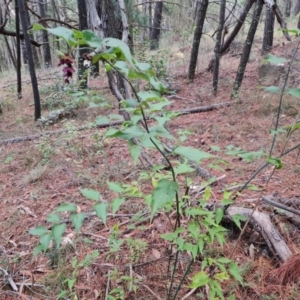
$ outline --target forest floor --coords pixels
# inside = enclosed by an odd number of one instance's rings
[[[115,139],[102,139],[106,129],[72,130],[78,127],[90,124],[97,116],[118,113],[118,103],[110,93],[104,71],[99,77],[90,79],[90,98],[99,97],[111,104],[112,108],[90,108],[82,102],[74,115],[51,126],[40,127],[33,121],[34,109],[29,76],[24,77],[23,98],[18,100],[16,96],[16,80],[14,74],[0,75],[0,100],[3,110],[0,120],[0,267],[8,271],[18,288],[18,292],[12,292],[10,286],[4,284],[4,276],[0,277],[0,299],[55,299],[64,291],[68,292],[62,299],[104,299],[107,292],[113,288],[123,285],[127,299],[165,299],[169,278],[165,275],[170,256],[166,242],[159,235],[172,230],[166,214],[159,214],[152,223],[146,218],[139,223],[138,215],[148,209],[146,205],[139,197],[128,198],[114,217],[108,217],[107,227],[94,215],[85,220],[80,234],[76,236],[74,228],[68,223],[66,235],[76,247],[66,247],[61,253],[53,253],[50,248],[47,255],[40,254],[34,259],[32,254],[38,242],[38,238],[29,234],[27,230],[41,225],[48,226],[47,216],[62,203],[75,203],[81,212],[92,212],[94,203],[82,196],[80,189],[94,189],[99,191],[103,200],[110,201],[119,195],[107,189],[106,181],[133,184],[145,192],[151,190],[151,182],[141,179],[140,174],[146,170],[141,163],[133,164],[126,142]],[[179,116],[168,123],[169,130],[176,135],[177,130],[188,130],[192,132],[184,144],[216,155],[222,162],[219,168],[211,168],[211,161],[204,161],[202,166],[217,178],[226,175],[211,187],[214,201],[219,202],[223,196],[222,191],[231,186],[239,186],[248,180],[265,160],[263,158],[246,161],[237,156],[226,155],[226,147],[232,145],[247,151],[270,151],[272,140],[270,131],[275,125],[279,96],[259,89],[258,69],[263,59],[258,41],[248,64],[238,101],[229,106],[212,111]],[[171,111],[231,101],[230,96],[240,56],[228,54],[221,59],[219,95],[212,95],[212,74],[205,71],[208,63],[208,56],[201,57],[195,80],[189,84],[186,79],[189,48],[175,50],[168,60],[168,69],[175,94],[167,97],[172,102]],[[278,267],[278,261],[268,250],[262,237],[251,240],[252,229],[248,227],[232,255],[243,271],[243,276],[247,284],[243,287],[231,282],[223,286],[225,292],[235,294],[236,299],[300,299],[299,286],[296,281],[285,286],[270,283],[267,275]],[[237,199],[235,205],[251,208],[255,206],[261,195],[276,194],[283,197],[300,199],[300,166],[297,151],[282,158],[283,168],[275,172],[270,181],[268,179],[273,170],[271,166],[259,173],[251,183],[251,188],[244,191]],[[44,117],[58,101],[70,101],[70,97],[56,88],[62,74],[60,68],[54,68],[50,71],[38,71],[39,83]],[[300,239],[299,230],[283,216],[275,213],[274,208],[259,203],[259,210],[272,214],[272,220],[294,254],[299,253]],[[300,109],[299,101],[291,96],[285,96],[280,117],[280,127],[294,123],[296,118],[290,112]],[[198,290],[186,298],[190,290],[189,285],[192,276],[200,267],[195,266],[181,289],[178,299],[206,299],[204,290]],[[286,133],[278,134],[274,155],[279,155],[283,149],[287,149],[300,142],[299,134],[296,130],[285,145]],[[69,132],[16,143],[1,143],[3,140],[67,128]],[[220,251],[226,258],[231,255],[239,233],[231,227],[228,234],[228,239],[222,250],[216,246],[215,251]],[[272,54],[286,57],[297,43],[282,44],[283,39],[277,39]],[[136,292],[128,292],[125,277],[133,273],[141,280]],[[127,241],[116,254],[111,252],[107,241],[114,235],[117,243],[121,238]],[[86,267],[72,264],[74,256],[80,261],[97,249],[99,253]],[[180,258],[179,274],[184,272],[190,258],[188,254]],[[73,290],[78,298],[70,296],[67,278],[76,280]],[[157,155],[149,151],[149,156],[156,164]],[[195,177],[194,185],[201,184],[202,179]],[[179,284],[180,276],[176,274],[175,283]],[[221,151],[216,152],[212,146],[218,146]],[[40,285],[32,288],[32,283]],[[254,244],[255,250],[250,252]]]

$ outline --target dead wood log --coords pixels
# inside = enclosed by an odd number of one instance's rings
[[[17,137],[0,141],[0,145],[4,145],[8,144],[21,142],[34,140],[42,137],[53,136],[53,135],[65,133],[70,132],[70,130],[66,129],[62,129],[64,130],[50,131],[45,132],[38,134],[29,136]],[[223,103],[208,105],[210,106],[205,106],[177,111],[178,116],[187,114],[192,113],[196,113],[205,112],[220,108],[222,107],[231,105],[235,101],[230,101],[232,102],[227,102]],[[105,128],[113,126],[117,126],[121,125],[124,121],[122,120],[120,121],[115,121],[108,123],[101,124],[95,125],[90,125],[76,128],[74,131],[79,131],[96,128]],[[151,119],[155,117],[153,116],[149,116],[151,117],[147,117],[147,119]]]
[[[271,222],[269,215],[258,211],[254,211],[252,215],[252,209],[245,208],[239,207],[231,206],[226,210],[225,214],[231,218],[235,215],[239,214],[247,218],[251,217],[250,218],[250,223],[256,231],[258,231],[262,235],[271,251],[276,253],[280,259],[284,262],[288,260],[292,255],[291,251],[283,239],[281,235]]]

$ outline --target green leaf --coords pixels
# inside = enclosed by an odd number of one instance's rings
[[[40,243],[39,245],[35,247],[33,253],[33,257],[36,257],[39,253],[43,251],[43,247]]]
[[[58,248],[59,248],[60,243],[62,238],[62,236],[66,228],[66,224],[64,223],[62,224],[58,224],[53,226],[51,232],[52,230],[52,235],[55,241]]]
[[[271,54],[269,54],[265,57],[264,61],[269,62],[272,64],[281,64],[286,62],[288,61],[284,58],[277,57]]]
[[[55,28],[47,28],[46,30],[50,33],[64,39],[66,42],[72,45],[75,45],[76,43],[74,39],[74,34],[72,30],[65,27],[57,27]]]
[[[125,119],[120,115],[116,114],[110,114],[107,116],[111,119],[109,120],[120,120],[121,121]]]
[[[118,210],[120,207],[126,200],[125,198],[117,198],[113,199],[111,203],[112,209],[112,213],[115,214]]]
[[[275,86],[271,86],[267,87],[263,87],[264,90],[272,93],[276,93],[281,89],[279,87]]]
[[[185,243],[183,246],[183,250],[189,251],[192,254],[193,258],[194,259],[195,259],[198,253],[198,245],[195,245],[191,243]]]
[[[152,202],[151,213],[151,220],[155,214],[159,209],[164,207],[166,203],[171,202],[179,188],[177,183],[166,179],[160,179],[152,194],[152,198],[153,198]]]
[[[130,153],[132,158],[134,162],[134,164],[136,164],[142,152],[142,147],[138,145],[131,144],[130,147]]]
[[[122,193],[124,190],[122,186],[120,184],[115,182],[111,182],[107,181],[108,187],[110,190],[118,193]]]
[[[200,271],[202,272],[199,272],[195,275],[193,277],[192,282],[190,286],[192,288],[198,288],[205,285],[210,282],[210,278],[204,271]]]
[[[220,207],[219,206],[216,210],[216,223],[218,224],[220,223],[222,219],[224,214],[224,210]]]
[[[177,146],[173,151],[174,153],[187,158],[194,161],[199,162],[203,159],[210,158],[212,157],[212,155],[203,151],[189,147]]]
[[[293,88],[295,89],[290,89],[288,90],[288,94],[289,94],[295,97],[300,98],[300,89],[298,88]]]
[[[232,216],[232,220],[236,225],[240,230],[241,228],[241,221],[245,221],[248,219],[244,216],[239,214],[236,214]]]
[[[44,252],[48,249],[50,242],[51,241],[53,236],[51,235],[53,234],[49,233],[44,235],[40,238],[40,242],[41,248]]]
[[[191,173],[195,171],[195,169],[193,168],[185,162],[185,163],[180,164],[176,167],[174,169],[176,175],[183,174]]]
[[[233,261],[229,259],[224,257],[222,257],[218,259],[218,263],[219,262],[223,264],[227,264],[232,262]]]
[[[83,39],[86,44],[87,44],[91,47],[96,48],[100,48],[104,45],[102,45],[102,41],[93,31],[89,30],[83,30],[82,33]]]
[[[136,126],[133,126],[124,130],[116,130],[112,128],[106,131],[105,136],[106,137],[113,137],[129,140],[133,138],[137,138],[141,137],[146,134],[139,126],[135,125]]]
[[[155,91],[141,91],[137,93],[139,98],[142,102],[152,100],[161,100],[161,94]]]
[[[229,266],[229,271],[232,276],[243,285],[243,279],[240,274],[241,270],[242,269],[239,269],[236,263],[232,262]]]
[[[125,59],[132,65],[133,65],[133,61],[131,53],[129,48],[128,45],[121,41],[121,40],[113,38],[105,38],[103,41],[104,44],[109,47],[117,48],[121,50],[123,54]]]
[[[36,23],[34,25],[33,23],[32,30],[47,30],[43,25]]]
[[[85,218],[85,214],[83,212],[79,212],[81,213],[71,214],[71,219],[72,223],[74,226],[77,233],[79,232]]]
[[[108,204],[105,202],[101,202],[103,203],[98,203],[94,205],[94,209],[97,215],[102,221],[106,226],[106,221],[108,209]]]
[[[35,228],[29,230],[29,233],[32,235],[41,236],[48,232],[47,228],[44,226],[39,226]]]
[[[63,204],[62,204],[55,209],[56,212],[73,211],[77,211],[77,206],[74,204],[69,203],[65,203]]]
[[[60,215],[53,213],[49,214],[47,217],[47,221],[53,223],[59,223],[61,222],[61,218]]]
[[[220,152],[221,150],[221,148],[219,146],[211,145],[210,148],[212,151]]]
[[[145,62],[139,63],[138,62],[135,64],[138,69],[143,72],[146,71],[150,70],[151,69],[151,65],[148,63],[143,63]]]
[[[267,162],[271,163],[270,164],[274,165],[277,170],[278,168],[278,170],[283,168],[283,166],[282,162],[280,158],[275,158],[269,157],[268,159],[267,157]]]
[[[110,119],[108,117],[104,116],[98,116],[95,121],[96,125],[106,124],[110,123]]]
[[[94,201],[99,201],[101,196],[99,192],[93,189],[80,189],[81,194],[86,198]]]

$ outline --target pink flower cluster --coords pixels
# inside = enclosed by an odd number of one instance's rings
[[[60,61],[58,65],[58,66],[65,65],[63,64],[67,65],[63,68],[63,75],[64,81],[67,85],[68,84],[70,83],[69,78],[72,78],[73,73],[75,73],[75,71],[72,65],[74,61],[68,54],[64,54],[66,55],[60,57]]]

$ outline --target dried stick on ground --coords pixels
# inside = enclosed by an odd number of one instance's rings
[[[251,217],[250,222],[254,229],[260,233],[261,233],[267,244],[271,248],[270,250],[276,253],[280,259],[280,260],[284,262],[288,260],[292,255],[291,251],[283,239],[281,235],[273,225],[268,214],[256,211],[252,215],[252,209],[231,206],[227,209],[225,214],[231,218],[235,215],[239,214],[248,218]]]
[[[0,141],[0,145],[4,145],[8,144],[21,142],[34,140],[43,137],[51,136],[53,135],[66,133],[71,131],[68,129],[62,129],[64,130],[50,131],[49,131],[34,135],[19,137],[17,137]],[[231,104],[235,102],[227,102],[223,103],[215,104],[190,109],[186,109],[179,111],[177,111],[178,115],[178,116],[187,114],[205,112],[231,105]],[[96,128],[105,128],[113,126],[117,126],[121,125],[124,121],[120,121],[115,121],[113,122],[96,125],[92,125],[80,127],[76,128],[74,131],[79,131],[91,129]],[[151,116],[146,119],[150,119],[154,117]]]

